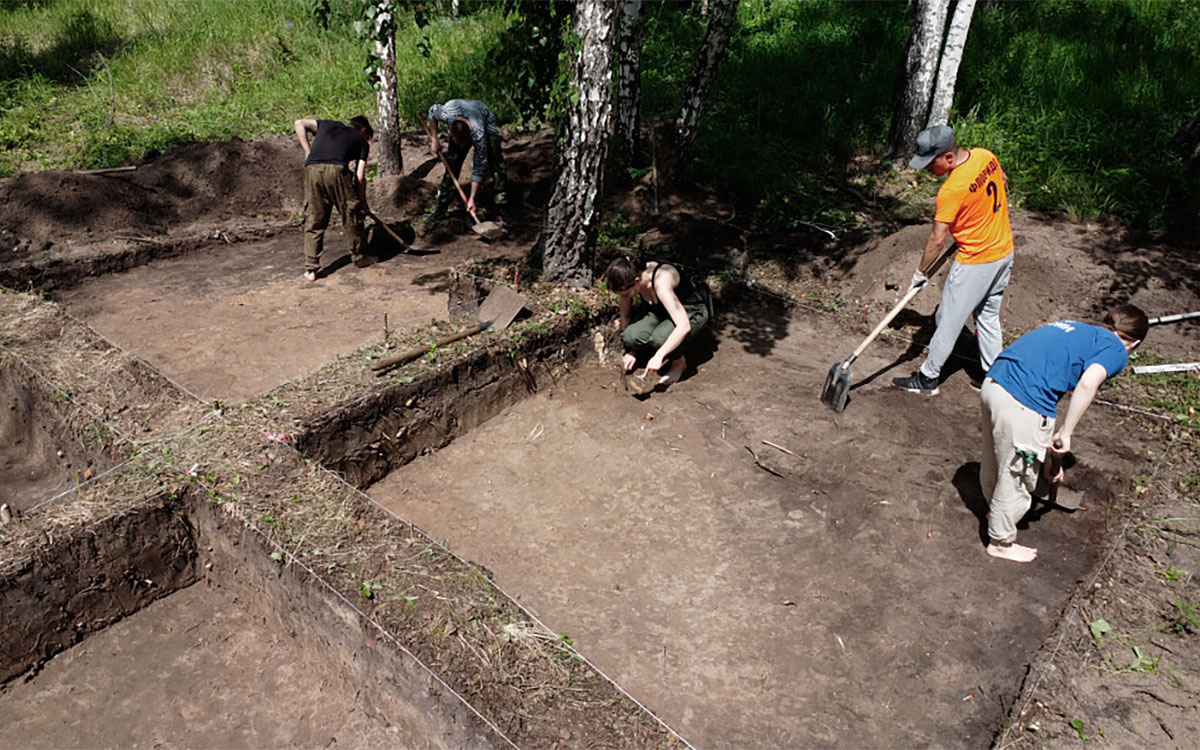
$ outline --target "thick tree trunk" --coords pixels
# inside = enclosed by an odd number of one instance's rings
[[[932,89],[937,70],[949,0],[917,0],[906,46],[906,59],[902,84],[897,89],[889,141],[892,157],[899,161],[906,160],[914,151],[916,137],[926,122]]]
[[[565,281],[574,286],[591,286],[593,279],[592,258],[599,225],[598,204],[608,147],[612,132],[612,103],[613,51],[616,29],[618,0],[577,0],[574,16],[574,31],[580,42],[580,49],[573,66],[573,86],[579,97],[569,108],[564,151],[561,157],[559,175],[548,208],[542,232],[534,252],[542,257],[544,277],[548,282]]]
[[[386,42],[375,41],[375,53],[379,61],[377,85],[377,96],[378,122],[376,126],[378,143],[377,156],[379,175],[401,174],[403,170],[396,87],[395,60],[395,19],[391,0],[379,0],[377,4],[378,10],[375,20],[376,33],[386,29]]]
[[[619,72],[614,142],[619,150],[616,156],[625,165],[631,165],[637,152],[638,142],[640,103],[641,96],[640,71],[644,27],[643,0],[621,0],[619,28],[617,40]]]
[[[957,0],[952,18],[947,31],[931,104],[929,117],[926,127],[947,124],[949,111],[952,107],[956,80],[967,38],[976,0]]]
[[[684,90],[680,112],[675,121],[673,132],[662,130],[659,147],[657,170],[659,181],[665,185],[670,185],[676,181],[688,151],[695,139],[708,98],[717,76],[719,66],[727,50],[737,15],[739,0],[713,0],[709,8],[709,21],[704,41],[699,49],[687,84]]]

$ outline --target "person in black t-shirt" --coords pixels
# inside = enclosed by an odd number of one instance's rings
[[[347,124],[330,120],[296,119],[294,125],[296,136],[306,155],[304,174],[305,254],[305,278],[311,282],[318,278],[324,236],[332,210],[336,206],[341,216],[352,259],[356,267],[367,267],[371,262],[361,253],[365,243],[365,218],[368,211],[365,182],[366,168],[373,131],[366,117],[356,116]],[[350,167],[352,162],[357,163],[353,173]],[[310,144],[309,133],[315,134]]]

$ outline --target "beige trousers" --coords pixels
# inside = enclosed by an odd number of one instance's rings
[[[983,446],[980,473],[982,491],[989,504],[988,531],[990,540],[1001,543],[1010,543],[1016,539],[1016,524],[1031,507],[1031,494],[1037,485],[1042,463],[1053,436],[1055,421],[1024,406],[993,380],[986,378],[981,389]]]

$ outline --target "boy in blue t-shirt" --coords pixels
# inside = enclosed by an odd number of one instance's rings
[[[1015,544],[1017,522],[1028,510],[1046,452],[1054,441],[1061,441],[1061,447],[1051,450],[1060,455],[1070,451],[1073,432],[1102,384],[1125,367],[1129,353],[1143,341],[1149,326],[1145,314],[1132,304],[1112,308],[1100,326],[1060,320],[1027,333],[1002,352],[989,370],[981,390],[983,410],[983,452],[980,475],[983,492],[989,503],[987,553],[993,557],[1026,563],[1036,558],[1036,549]],[[1075,391],[1060,427],[1055,431],[1057,403],[1067,391]],[[1062,471],[1049,481],[1062,482]]]

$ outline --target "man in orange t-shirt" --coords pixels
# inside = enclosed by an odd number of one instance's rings
[[[1010,223],[1005,175],[995,155],[983,148],[965,149],[958,146],[953,130],[942,124],[923,131],[917,137],[917,153],[909,164],[916,169],[926,169],[936,176],[949,175],[939,191],[933,227],[911,285],[920,288],[929,282],[925,272],[940,255],[948,237],[952,237],[958,248],[935,316],[937,327],[920,370],[907,377],[893,378],[893,384],[901,389],[932,396],[937,394],[940,374],[968,317],[974,319],[982,367],[985,374],[1003,348],[999,314],[1003,294],[1010,278],[1014,246]],[[981,378],[972,378],[972,386],[977,388]]]

